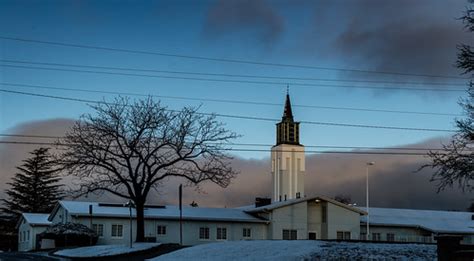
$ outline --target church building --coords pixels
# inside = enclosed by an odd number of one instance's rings
[[[257,198],[253,205],[235,208],[219,208],[183,207],[182,213],[183,245],[191,245],[230,240],[366,240],[365,230],[367,220],[365,208],[357,208],[321,195],[314,195],[315,191],[305,191],[305,148],[300,142],[299,123],[294,120],[289,94],[287,93],[282,119],[276,126],[276,143],[271,149],[271,165],[272,185],[272,198]],[[132,234],[130,235],[129,208],[121,204],[72,201],[60,201],[50,214],[38,214],[24,213],[18,227],[20,238],[19,251],[38,250],[51,242],[41,242],[40,233],[49,226],[59,223],[81,223],[96,231],[98,237],[98,244],[128,244],[130,236],[135,237],[136,226],[135,215],[132,210]],[[435,234],[464,234],[466,242],[474,243],[474,213],[466,212],[432,211],[370,208],[370,240],[392,242],[414,242],[433,243]],[[145,206],[145,234],[147,241],[166,243],[180,243],[180,212],[178,206]]]

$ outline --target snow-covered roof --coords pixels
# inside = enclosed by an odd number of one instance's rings
[[[279,208],[287,206],[296,204],[307,201],[319,201],[317,200],[329,202],[333,204],[347,209],[358,213],[365,216],[366,212],[362,209],[356,208],[348,205],[327,197],[323,196],[313,196],[311,197],[302,197],[304,198],[286,200],[286,201],[275,202],[271,204],[259,207],[241,207],[237,209],[243,209],[248,213],[255,213],[259,212],[268,211]]]
[[[264,223],[268,221],[258,218],[246,213],[242,210],[230,208],[213,208],[191,207],[183,206],[183,220],[207,220],[237,222],[251,222]],[[89,216],[89,205],[92,205],[93,216],[98,217],[130,217],[129,208],[123,206],[107,204],[103,204],[96,202],[66,201],[60,201],[59,205],[66,209],[71,216]],[[179,206],[159,206],[145,208],[144,212],[145,218],[162,219],[179,219]],[[132,216],[135,216],[135,210],[132,208]],[[54,210],[50,218],[55,214]]]
[[[418,227],[437,233],[474,233],[474,220],[471,219],[474,213],[470,212],[445,211],[425,210],[404,209],[384,208],[371,208],[369,209],[370,217],[369,219],[370,225],[391,226],[414,227]],[[364,215],[361,219],[361,222],[365,223],[367,219]],[[364,206],[359,208],[365,210]]]
[[[41,226],[42,225],[47,226],[51,225],[51,222],[48,220],[49,214],[37,213],[22,213],[22,216],[26,221],[28,223],[31,225]]]

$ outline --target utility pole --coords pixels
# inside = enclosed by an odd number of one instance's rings
[[[370,220],[369,207],[369,166],[371,166],[375,165],[375,162],[367,162],[366,165],[366,210],[367,214],[366,231],[366,240],[369,240],[370,238],[369,224]]]
[[[93,211],[93,206],[91,203],[89,206],[90,225],[90,229],[93,230],[93,219],[92,221],[93,217],[92,219]],[[92,241],[93,241],[92,237],[90,237],[90,244],[92,247]]]
[[[182,184],[180,184],[179,189],[179,209],[180,215],[179,219],[180,229],[180,245],[183,245],[182,221]]]

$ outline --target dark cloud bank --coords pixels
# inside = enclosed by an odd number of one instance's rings
[[[473,34],[465,31],[462,23],[458,18],[462,16],[469,2],[462,0],[445,1],[441,0],[429,0],[413,1],[409,0],[389,1],[366,0],[354,1],[337,0],[333,1],[263,1],[236,0],[238,1],[219,1],[210,7],[203,26],[204,35],[212,40],[231,36],[232,45],[264,42],[261,52],[276,50],[267,46],[280,47],[279,52],[274,52],[280,62],[285,63],[283,54],[302,58],[310,65],[320,65],[321,57],[326,61],[332,61],[340,67],[389,72],[402,72],[411,74],[432,75],[460,76],[461,71],[455,68],[456,54],[456,46],[462,43],[473,43]],[[367,77],[389,80],[390,78],[408,80],[447,82],[457,80],[432,77],[415,77],[395,75],[340,72],[340,77],[367,79]],[[304,13],[310,13],[310,19],[297,23]],[[432,88],[460,88],[447,85],[437,85]],[[247,33],[247,37],[240,37],[239,33]],[[456,83],[465,83],[461,80]]]
[[[275,9],[265,0],[245,0],[233,1],[219,0],[209,8],[203,29],[203,33],[206,38],[213,40],[230,35],[234,35],[235,40],[241,40],[248,41],[250,38],[240,38],[244,35],[263,43],[267,46],[278,40],[283,30],[283,22],[282,17],[277,14]]]
[[[464,210],[469,205],[473,194],[463,194],[458,188],[450,189],[437,194],[435,184],[429,182],[431,172],[429,168],[415,174],[415,171],[428,160],[423,157],[399,156],[332,154],[306,155],[306,195],[313,195],[318,194],[330,196],[341,194],[350,195],[353,201],[363,206],[365,200],[365,161],[375,161],[376,165],[370,170],[371,206],[384,207],[431,209],[449,209]],[[251,204],[256,196],[270,196],[271,180],[269,158],[258,160],[236,158],[232,163],[235,169],[241,172],[228,188],[223,189],[213,184],[203,184],[199,191],[191,187],[186,187],[184,197],[185,203],[197,202],[200,206],[231,207]],[[8,187],[7,183],[15,173],[15,168],[35,146],[0,144],[0,199],[5,196],[4,191]],[[9,133],[26,134],[34,133],[61,136],[72,124],[72,120],[66,119],[40,121],[20,125]],[[177,203],[177,188],[180,181],[176,180],[170,180],[163,185],[161,193],[152,195],[149,199],[149,203]],[[409,145],[409,147],[439,147],[440,139]],[[90,197],[88,199],[107,201],[124,201],[107,196],[102,198]]]

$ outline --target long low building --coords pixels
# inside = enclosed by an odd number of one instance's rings
[[[211,242],[231,240],[263,240],[267,239],[286,240],[365,240],[367,219],[365,208],[355,208],[323,196],[295,199],[267,204],[259,202],[254,205],[237,208],[217,208],[183,207],[182,216],[183,245],[194,245]],[[50,214],[40,214],[24,213],[18,227],[20,236],[19,251],[27,251],[40,247],[35,236],[45,230],[48,226],[59,223],[79,223],[92,228],[99,235],[98,244],[127,244],[130,239],[130,215],[129,208],[121,204],[72,201],[60,201]],[[435,243],[435,235],[446,234],[464,235],[464,243],[474,243],[474,228],[473,213],[468,212],[419,210],[380,208],[370,208],[370,241]],[[165,243],[180,243],[180,212],[177,206],[155,206],[145,208],[145,235],[147,240]],[[134,210],[132,208],[132,237],[135,241],[136,226]]]
[[[463,235],[463,243],[470,244],[474,244],[474,213],[470,212],[446,211],[422,210],[387,208],[370,208],[369,225],[369,239],[377,241],[414,242],[434,243],[436,235],[444,234]],[[366,235],[367,215],[361,218],[361,239],[365,239]]]
[[[265,205],[256,205],[237,208],[215,208],[183,207],[182,216],[182,241],[184,245],[193,245],[217,241],[234,240],[253,240],[276,239],[288,240],[305,239],[358,239],[360,232],[360,216],[365,214],[364,211],[322,196],[296,199]],[[130,215],[129,208],[121,204],[71,201],[60,201],[46,220],[51,225],[61,223],[79,223],[90,227],[99,235],[98,244],[125,244],[129,242],[130,236]],[[180,212],[178,206],[147,206],[145,210],[145,235],[147,240],[165,243],[180,243]],[[29,237],[19,243],[21,252],[35,249],[36,243],[27,241],[33,239]],[[28,223],[29,219],[25,219],[19,227],[19,233],[24,234],[34,233],[27,229],[33,225]],[[132,208],[132,237],[135,241],[135,212]],[[35,230],[35,235],[45,230],[48,226],[44,226],[40,232]]]

